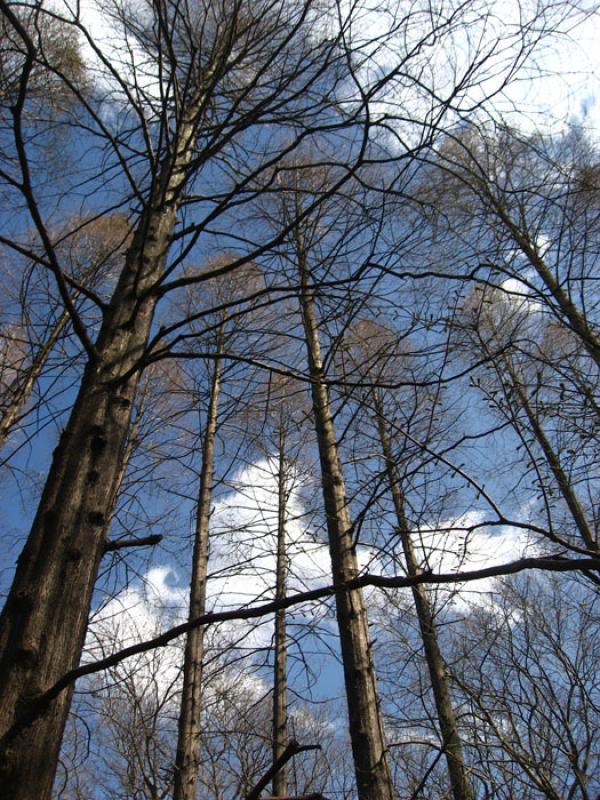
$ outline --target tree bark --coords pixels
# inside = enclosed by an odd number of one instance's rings
[[[279,609],[275,615],[275,651],[273,701],[273,763],[277,765],[286,748],[287,728],[287,659],[286,636],[286,609]],[[277,553],[276,574],[276,588],[275,599],[280,600],[286,597],[286,542],[285,519],[287,501],[284,417],[284,408],[281,404],[279,426],[278,491]],[[272,789],[274,797],[287,797],[287,777],[285,763],[273,776]]]
[[[204,646],[204,625],[191,630],[187,635],[184,662],[182,696],[178,727],[178,739],[176,755],[173,800],[195,800],[197,776],[200,762],[202,685]],[[202,464],[197,508],[189,607],[189,618],[193,619],[205,614],[209,545],[209,526],[213,483],[216,435],[218,420],[218,410],[221,381],[221,357],[215,359],[202,457]],[[223,328],[221,326],[219,349],[220,356]]]
[[[126,441],[138,378],[136,366],[147,342],[156,301],[152,290],[163,271],[176,218],[180,192],[190,166],[194,123],[183,121],[176,145],[164,162],[125,258],[125,264],[105,317],[95,346],[95,356],[87,365],[71,416],[54,454],[48,478],[26,546],[19,559],[13,583],[0,619],[0,799],[5,800],[49,800],[62,737],[73,689],[64,690],[41,716],[28,726],[28,710],[35,707],[35,697],[78,664],[84,644],[91,599],[116,494],[121,458]]]
[[[421,584],[412,587],[414,601],[440,727],[443,751],[446,757],[448,772],[454,800],[475,800],[470,780],[449,689],[449,683],[445,663],[439,646],[434,617],[425,586]],[[417,576],[421,572],[414,549],[405,513],[404,497],[398,481],[390,444],[385,427],[382,398],[374,391],[373,398],[379,435],[400,537],[409,577]]]
[[[359,800],[392,800],[394,795],[388,761],[375,674],[371,656],[366,609],[360,589],[339,590],[335,596],[349,718],[350,735],[356,774]],[[320,460],[323,492],[333,579],[337,583],[342,583],[357,577],[359,570],[352,534],[352,526],[345,496],[345,486],[338,451],[327,386],[324,377],[317,321],[312,292],[309,287],[310,275],[301,231],[297,227],[295,240],[301,283],[301,309],[306,341],[313,407]]]

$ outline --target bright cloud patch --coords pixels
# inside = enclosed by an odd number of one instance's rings
[[[274,595],[278,520],[277,467],[274,461],[266,460],[252,465],[238,473],[234,482],[234,490],[217,501],[211,520],[211,579],[209,587],[212,608],[237,607],[259,600],[272,599]],[[288,587],[292,592],[327,584],[329,580],[329,557],[327,547],[313,538],[307,524],[300,493],[301,489],[297,475],[291,474],[287,482],[288,499],[286,504],[285,525],[286,555],[288,563]]]
[[[157,567],[150,570],[143,580],[127,588],[112,599],[93,615],[88,632],[83,660],[89,661],[99,659],[127,646],[153,638],[164,630],[185,620],[187,601],[187,591],[173,585],[177,575],[169,567]],[[182,642],[175,642],[165,648],[140,654],[129,659],[115,670],[112,678],[118,680],[122,674],[133,676],[137,686],[146,691],[151,686],[160,697],[166,697],[179,681],[183,656]]]
[[[371,116],[382,120],[403,141],[419,140],[421,124],[426,132],[442,113],[457,121],[478,113],[482,106],[523,131],[563,132],[572,123],[584,125],[596,136],[600,130],[600,84],[596,43],[600,30],[600,17],[569,4],[541,4],[524,0],[504,0],[492,3],[466,3],[450,0],[433,5],[428,2],[383,6],[374,0],[366,0],[361,4],[341,4],[348,14],[346,37],[355,54],[357,79],[365,93],[381,86],[371,97]],[[350,87],[347,102],[358,101],[361,92]]]
[[[402,136],[420,138],[420,126],[429,127],[446,108],[458,119],[471,113],[486,101],[504,118],[521,129],[561,131],[573,122],[587,126],[596,136],[600,130],[600,84],[596,43],[600,32],[600,17],[570,4],[545,4],[515,0],[471,4],[450,0],[432,5],[429,1],[386,5],[373,0],[339,3],[337,14],[330,14],[328,24],[315,20],[312,29],[335,37],[342,29],[344,41],[354,52],[355,76],[365,93],[380,85],[371,98],[371,115],[387,121]],[[88,34],[81,36],[82,52],[93,77],[100,86],[110,91],[117,102],[122,91],[120,79],[129,84],[139,105],[152,104],[163,96],[169,84],[155,57],[140,44],[153,27],[151,6],[142,2],[110,3],[86,0],[75,5],[68,0],[53,0],[53,5],[68,19],[80,21]],[[351,80],[337,100],[351,104],[357,101],[361,93]]]
[[[208,607],[212,610],[239,608],[272,600],[275,596],[278,518],[277,464],[275,460],[267,459],[244,469],[236,475],[232,490],[217,501],[211,520],[211,550],[209,571],[211,575],[208,587]],[[286,486],[287,498],[285,518],[285,532],[288,594],[327,585],[330,581],[330,560],[327,546],[312,536],[301,497],[302,485],[297,472],[290,468]],[[249,623],[235,622],[230,625],[232,634],[245,635],[247,646],[267,645],[271,640],[273,627],[272,617],[265,617],[259,626],[255,620]]]
[[[275,461],[266,460],[245,468],[234,477],[233,489],[216,501],[211,521],[211,545],[207,605],[208,610],[215,611],[242,608],[272,600],[275,593],[278,512],[277,505],[277,475]],[[95,614],[88,637],[87,659],[98,658],[128,645],[154,637],[167,628],[187,619],[188,586],[178,582],[179,576],[171,567],[163,565],[151,569],[141,581],[125,589]],[[285,524],[288,569],[288,592],[302,591],[330,583],[330,563],[327,545],[313,539],[308,527],[301,498],[301,483],[296,473],[290,469]],[[248,648],[268,646],[272,638],[273,617],[220,624],[217,635],[224,646],[231,643]],[[181,653],[175,649],[172,658],[165,661],[165,680],[170,681],[181,663]]]
[[[236,475],[232,489],[216,502],[211,520],[211,549],[207,606],[210,611],[243,608],[273,600],[275,592],[277,530],[278,521],[276,464],[273,459],[248,466]],[[188,587],[179,584],[177,574],[167,565],[149,570],[144,581],[124,590],[96,614],[88,639],[88,658],[96,658],[118,648],[156,636],[160,631],[186,619]],[[422,568],[438,573],[455,573],[509,562],[537,551],[524,531],[508,527],[486,527],[483,512],[471,512],[459,518],[443,522],[435,529],[422,528],[412,536]],[[330,560],[327,545],[313,538],[301,498],[302,486],[297,474],[290,470],[285,524],[288,567],[287,590],[292,593],[330,584]],[[273,617],[256,620],[227,622],[210,631],[221,646],[241,647],[245,650],[269,646],[273,633]],[[484,602],[493,588],[493,579],[483,579],[466,584],[432,588],[432,594],[445,601],[464,606],[472,602]],[[389,574],[389,570],[368,547],[358,549],[359,568],[374,573]],[[169,684],[174,678],[182,662],[180,642],[165,656],[164,679]],[[370,603],[379,606],[377,590],[367,590]]]
[[[486,527],[484,512],[472,511],[457,519],[446,521],[434,530],[421,529],[416,542],[420,556],[422,568],[431,570],[436,573],[455,573],[476,570],[503,564],[536,554],[538,548],[525,531],[508,526]],[[449,587],[435,587],[433,591],[451,598],[452,602],[463,606],[472,602],[484,602],[493,590],[494,578],[487,578]]]

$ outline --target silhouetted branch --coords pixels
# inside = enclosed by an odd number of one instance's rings
[[[250,608],[208,613],[174,627],[154,638],[125,648],[103,659],[82,665],[68,672],[48,690],[32,698],[29,703],[0,742],[3,745],[43,714],[52,700],[79,678],[105,670],[132,656],[167,645],[175,639],[198,626],[233,620],[244,620],[266,616],[282,608],[287,608],[333,596],[337,592],[370,586],[378,588],[405,588],[420,584],[440,585],[464,583],[512,574],[534,569],[552,572],[600,571],[600,558],[569,559],[556,554],[555,556],[525,558],[495,566],[456,573],[439,573],[427,572],[411,577],[394,577],[366,574],[344,584],[332,585],[294,594],[280,600],[272,601]]]
[[[112,552],[125,548],[134,547],[153,546],[161,542],[163,537],[160,533],[139,539],[131,539],[108,541],[105,546],[105,553]]]
[[[261,793],[281,768],[292,758],[296,755],[302,752],[321,749],[320,745],[306,745],[302,746],[295,740],[291,740],[283,752],[270,768],[263,776],[246,796],[244,800],[258,800]]]

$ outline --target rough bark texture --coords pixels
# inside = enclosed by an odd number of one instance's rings
[[[193,124],[182,124],[177,146],[164,164],[142,216],[95,346],[96,358],[86,366],[76,404],[55,453],[41,501],[26,545],[18,561],[15,578],[0,620],[0,799],[5,800],[48,800],[51,791],[72,691],[67,689],[32,723],[23,730],[20,723],[35,704],[36,696],[79,662],[85,638],[90,603],[116,493],[121,457],[125,446],[138,377],[134,368],[149,335],[155,303],[151,290],[163,270],[176,218],[179,194],[190,161]]]
[[[273,763],[276,764],[286,750],[287,726],[287,666],[286,629],[286,609],[279,609],[275,616],[275,650],[273,704]],[[276,594],[277,601],[286,597],[286,545],[285,518],[287,497],[286,492],[286,469],[283,406],[280,411],[278,478],[278,514],[277,537]],[[285,797],[287,793],[287,778],[285,764],[278,770],[273,779],[272,789],[274,797]]]
[[[178,723],[178,741],[176,755],[173,800],[195,800],[197,775],[200,763],[201,710],[204,644],[204,625],[190,631],[187,636],[185,651],[181,705]],[[214,468],[215,442],[218,419],[218,408],[221,378],[221,360],[217,359],[214,366],[206,428],[204,438],[199,494],[197,508],[189,607],[189,619],[198,617],[205,613],[207,576],[209,552],[209,527]]]
[[[391,800],[394,795],[388,762],[374,669],[371,657],[367,618],[362,593],[359,589],[336,592],[336,609],[344,671],[349,719],[349,725],[359,798],[363,800]],[[296,243],[302,289],[301,301],[310,375],[313,407],[319,451],[324,500],[333,578],[336,583],[350,580],[358,575],[358,564],[352,536],[352,526],[347,506],[343,476],[339,458],[327,386],[324,380],[317,321],[312,294],[309,287],[309,274],[301,234],[297,230]]]
[[[453,800],[474,800],[473,790],[469,778],[469,772],[465,759],[449,689],[449,683],[445,663],[440,650],[433,613],[425,586],[421,584],[411,587],[436,707],[442,738],[442,745],[446,758]],[[381,398],[375,395],[374,403],[380,440],[384,457],[386,472],[390,487],[408,575],[412,577],[421,573],[411,538],[405,513],[403,493],[397,479],[396,470],[386,429]]]

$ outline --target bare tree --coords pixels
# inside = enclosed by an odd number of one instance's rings
[[[437,13],[424,1],[404,15],[391,8],[384,35],[363,35],[354,7],[330,6],[312,1],[224,0],[215,3],[155,2],[136,13],[123,3],[110,3],[105,12],[110,35],[92,34],[79,6],[54,8],[31,0],[32,26],[19,5],[0,0],[4,38],[17,68],[10,67],[9,106],[3,108],[1,177],[5,203],[29,215],[29,225],[19,219],[0,238],[1,243],[41,265],[55,281],[56,293],[86,361],[79,392],[56,449],[41,499],[0,620],[0,676],[3,688],[0,716],[0,790],[12,799],[49,797],[72,687],[48,703],[39,701],[48,687],[77,666],[83,648],[90,605],[122,476],[121,461],[127,445],[140,373],[150,362],[200,356],[185,350],[200,312],[175,321],[159,318],[172,295],[187,285],[200,285],[271,253],[292,236],[299,270],[288,294],[298,290],[302,306],[335,582],[354,579],[357,567],[320,343],[307,250],[310,215],[367,164],[373,178],[372,162],[410,167],[415,153],[432,144],[447,115],[473,109],[473,84],[500,74],[502,87],[540,36],[539,23],[548,19],[536,8],[490,42],[487,32],[491,6],[468,3]],[[338,590],[337,599],[361,798],[390,798],[391,790],[362,599],[357,589]],[[110,295],[87,289],[67,265],[52,221],[71,210],[76,197],[95,216],[126,212],[132,232]],[[269,234],[242,210],[277,186],[279,166],[308,144],[318,144],[322,163],[341,164],[333,182],[310,191],[309,201]],[[45,163],[49,131],[75,130],[85,169],[55,176]],[[48,47],[42,31],[62,25],[86,47],[95,79],[88,84],[75,78],[62,47]],[[66,99],[50,127],[35,113],[45,80],[58,84]],[[208,273],[183,268],[223,249],[224,239],[235,249],[231,263]],[[429,46],[453,53],[453,67],[440,82]],[[473,42],[481,32],[481,46],[460,56],[466,29]],[[22,240],[23,228],[34,230],[35,245]],[[271,301],[277,287],[264,287],[264,302]],[[268,359],[261,367],[290,371]]]
[[[592,504],[583,499],[589,493],[594,478],[586,472],[590,456],[595,449],[594,422],[590,428],[586,422],[586,397],[593,393],[591,376],[584,380],[583,402],[575,425],[561,423],[563,415],[556,406],[564,401],[567,390],[564,381],[574,381],[580,388],[582,383],[581,371],[574,363],[578,357],[573,348],[572,333],[557,323],[549,324],[541,319],[529,300],[497,289],[479,289],[467,300],[461,314],[472,345],[488,357],[490,365],[476,383],[487,399],[489,405],[509,423],[516,433],[528,458],[529,469],[534,469],[535,483],[542,497],[547,518],[548,538],[570,549],[598,550],[597,527]],[[562,507],[567,509],[573,530],[577,532],[577,537],[563,528]],[[572,362],[569,377],[565,378],[565,358]],[[583,445],[577,453],[572,446],[579,441]]]
[[[286,611],[281,609],[276,612],[275,621],[274,645],[273,720],[273,764],[277,763],[284,753],[288,738],[287,727],[288,696],[287,687],[287,660]],[[287,574],[286,535],[286,511],[288,496],[288,473],[286,455],[286,432],[285,417],[286,409],[284,403],[279,403],[279,424],[277,473],[277,550],[275,599],[282,599],[286,596]],[[272,790],[274,797],[285,797],[287,793],[286,769],[284,765],[273,777]]]
[[[52,288],[48,285],[48,277],[39,265],[34,264],[24,271],[18,298],[19,311],[18,318],[5,325],[1,335],[2,347],[0,390],[1,406],[0,433],[0,447],[4,445],[10,432],[20,422],[33,391],[59,340],[65,336],[70,316],[57,300],[52,297]],[[74,219],[59,233],[62,241],[57,247],[70,275],[89,290],[106,292],[115,270],[120,266],[129,231],[126,218],[120,214],[96,220]]]
[[[200,753],[200,735],[204,628],[193,629],[187,636],[183,674],[183,683],[179,727],[179,741],[175,766],[174,798],[194,798]],[[197,509],[190,594],[189,614],[192,620],[205,612],[207,574],[209,550],[209,523],[214,465],[215,440],[218,415],[218,403],[221,381],[221,360],[223,349],[223,324],[219,329],[216,355],[210,389],[210,402],[207,416],[202,457],[202,467]]]
[[[305,395],[304,387],[300,382],[274,376],[267,387],[266,404],[267,419],[261,424],[258,434],[276,482],[276,525],[275,538],[276,552],[275,575],[275,600],[282,600],[286,597],[292,559],[289,551],[287,530],[290,520],[289,500],[297,484],[297,473],[300,467],[301,451],[298,432],[305,430],[306,426],[299,423],[298,418],[306,415],[308,411],[303,402]],[[282,608],[275,613],[273,644],[272,748],[273,766],[281,760],[292,738],[289,731],[288,650],[287,611]],[[272,793],[274,797],[288,797],[288,782],[289,764],[284,764],[275,773],[272,780]]]
[[[311,268],[311,256],[318,261],[324,256],[311,249],[320,243],[319,218],[309,224],[295,223],[290,249],[292,263],[297,271],[299,286],[298,296],[306,349],[315,429],[319,452],[322,487],[333,579],[336,584],[342,584],[356,577],[359,571],[340,458],[338,452],[331,405],[322,356],[315,295],[318,290],[318,278]],[[359,797],[363,800],[390,800],[394,793],[388,765],[384,732],[371,653],[366,610],[361,590],[340,589],[336,594],[336,609],[344,672],[350,731]],[[304,193],[307,186],[313,191],[322,190],[328,179],[306,166],[304,172],[292,171],[292,182],[288,197],[283,200],[283,214],[293,219],[301,217],[300,209],[305,199]]]
[[[219,400],[223,379],[225,353],[233,354],[236,350],[236,341],[243,337],[244,329],[240,320],[233,327],[226,309],[227,304],[235,304],[237,293],[227,274],[205,287],[207,306],[225,307],[211,324],[215,327],[214,335],[212,368],[209,380],[209,401],[203,434],[202,459],[196,513],[190,589],[189,618],[194,619],[205,613],[209,555],[209,528],[214,477],[216,440],[219,423]],[[189,632],[186,641],[181,704],[178,729],[178,743],[175,767],[174,800],[194,800],[201,753],[201,719],[204,628],[198,627]],[[236,273],[236,280],[243,281],[244,291],[249,292],[254,284],[259,289],[260,275],[251,264]],[[213,269],[227,262],[222,260],[211,264]],[[192,294],[191,304],[197,307]]]
[[[399,416],[398,405],[404,418],[413,419],[413,429],[417,427],[416,417],[424,414],[419,408],[419,398],[411,391],[409,396],[395,398],[380,386],[405,377],[405,383],[410,384],[411,369],[392,330],[366,318],[353,325],[346,337],[345,346],[347,353],[346,378],[362,385],[363,401],[373,415],[381,452],[388,489],[391,495],[395,516],[395,534],[400,540],[407,574],[413,577],[422,573],[422,561],[416,549],[406,510],[405,494],[401,474],[403,468],[416,472],[416,463],[403,464],[394,452],[390,429],[398,436],[398,426],[390,426],[390,420]],[[434,612],[426,586],[418,584],[411,589],[429,673],[442,740],[441,748],[445,756],[454,800],[472,800],[474,796],[451,693],[447,667],[440,646]],[[420,423],[426,438],[431,416],[433,409],[426,408],[425,421]],[[361,419],[360,425],[368,424]]]
[[[309,8],[298,4],[271,16],[266,8],[230,2],[205,10],[192,25],[189,12],[154,9],[154,28],[139,29],[132,19],[119,15],[118,21],[159,66],[159,79],[169,96],[156,116],[149,96],[137,103],[130,92],[142,92],[141,84],[125,85],[105,58],[102,65],[134,104],[151,176],[143,185],[135,185],[137,214],[133,237],[109,304],[95,298],[102,311],[102,325],[95,342],[75,307],[56,249],[42,217],[31,178],[23,136],[23,113],[35,58],[30,37],[4,2],[1,7],[26,53],[20,77],[19,98],[14,108],[14,135],[23,192],[76,335],[89,358],[77,400],[54,457],[41,503],[2,615],[0,645],[4,694],[2,723],[3,751],[2,784],[12,797],[49,796],[71,692],[66,690],[23,734],[23,727],[36,713],[35,694],[77,663],[84,640],[89,605],[104,546],[105,533],[114,501],[120,458],[129,425],[131,407],[139,375],[138,366],[150,331],[179,209],[193,177],[207,159],[223,150],[235,135],[272,116],[293,119],[333,59],[334,45],[326,39],[322,45],[306,43]],[[127,163],[118,137],[108,140],[114,153]],[[103,119],[86,105],[98,130],[107,131]],[[220,101],[227,107],[215,121],[211,114]],[[241,192],[245,178],[232,194]]]
[[[539,576],[500,581],[486,603],[476,606],[454,632],[455,658],[452,675],[463,695],[471,732],[474,766],[486,796],[505,798],[517,796],[536,798],[596,798],[598,790],[598,738],[595,655],[598,630],[595,621],[597,598],[581,580],[558,581]]]
[[[483,128],[470,128],[441,148],[441,164],[450,171],[452,189],[458,201],[452,210],[461,216],[466,209],[464,203],[468,196],[476,203],[475,226],[485,226],[494,235],[485,239],[496,246],[489,250],[489,262],[482,265],[482,278],[491,271],[492,282],[514,278],[542,304],[546,312],[572,330],[598,368],[600,364],[600,343],[597,329],[598,300],[590,279],[594,268],[598,231],[598,215],[590,201],[597,193],[597,154],[593,146],[575,132],[563,137],[526,136],[506,127],[491,135]]]
[[[47,109],[49,104],[56,110],[71,100],[58,73],[66,75],[70,80],[81,84],[85,79],[85,65],[78,45],[77,36],[72,27],[61,22],[57,17],[42,12],[41,6],[36,3],[28,4],[13,3],[10,8],[10,13],[0,17],[0,34],[2,38],[2,49],[0,55],[0,108],[6,108],[17,99],[22,89],[21,78],[23,68],[30,70],[29,85],[30,96]]]

